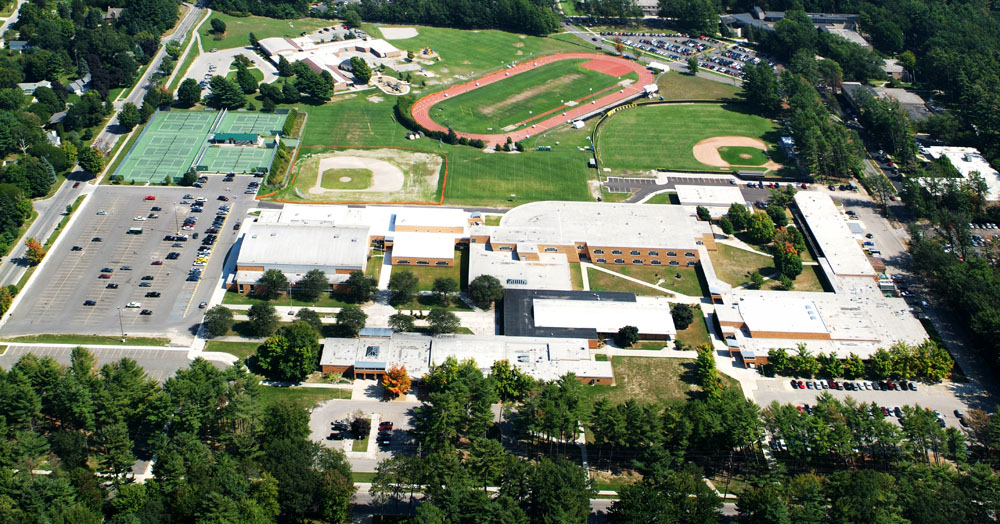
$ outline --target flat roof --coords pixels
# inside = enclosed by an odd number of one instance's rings
[[[534,323],[536,327],[581,328],[593,328],[599,333],[615,333],[624,326],[635,326],[641,335],[658,335],[675,336],[676,330],[670,312],[670,304],[665,298],[649,297],[637,297],[635,302],[609,302],[597,300],[583,300],[540,298],[533,299]]]
[[[455,234],[413,232],[396,232],[393,236],[392,257],[421,258],[454,259],[455,243]]]
[[[238,258],[238,266],[307,266],[345,268],[365,268],[369,239],[367,226],[309,226],[301,225],[252,223],[243,235]]]
[[[573,288],[567,256],[561,253],[539,253],[539,261],[516,260],[513,251],[489,251],[485,244],[471,243],[469,250],[469,270],[468,281],[473,281],[476,277],[486,274],[497,278],[505,288],[569,290]]]
[[[455,227],[466,228],[470,217],[470,213],[458,208],[399,208],[395,213],[395,227],[405,226],[412,227]]]
[[[815,191],[800,191],[795,194],[794,200],[822,252],[821,256],[826,257],[835,275],[862,276],[876,276],[875,271],[854,235],[847,225],[843,216],[828,194]]]
[[[599,300],[606,303],[611,302],[618,306],[637,301],[634,293],[560,290],[542,289],[523,289],[507,288],[504,293],[503,310],[504,334],[509,336],[530,337],[554,337],[596,339],[598,331],[593,327],[553,327],[537,326],[535,323],[533,301],[537,299],[592,300]]]
[[[692,249],[697,246],[696,239],[709,230],[706,226],[700,227],[692,211],[680,206],[658,206],[624,203],[541,201],[521,205],[510,210],[501,219],[500,226],[491,231],[491,241],[502,243],[532,242],[568,245],[578,242],[585,242],[593,246]]]
[[[370,235],[383,237],[394,234],[397,225],[425,226],[462,226],[465,233],[468,228],[468,220],[472,213],[462,209],[452,208],[414,208],[398,206],[356,205],[285,204],[281,209],[263,209],[256,222],[265,222],[287,224],[299,224],[354,225],[364,225],[370,227]]]
[[[973,172],[978,172],[989,186],[987,200],[993,201],[1000,200],[1000,174],[988,162],[976,148],[951,146],[930,146],[926,148],[927,154],[936,159],[943,156],[949,159],[953,166],[961,173],[963,178],[968,179]]]
[[[772,332],[795,333],[828,334],[828,330],[816,304],[813,300],[796,298],[789,298],[777,294],[770,296],[739,296],[736,303],[739,313],[750,332]]]
[[[738,186],[732,185],[676,185],[675,187],[679,202],[684,205],[729,206],[734,203],[745,205],[747,204]]]

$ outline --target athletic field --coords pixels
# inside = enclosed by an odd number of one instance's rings
[[[598,94],[603,94],[625,80],[637,81],[639,76],[627,70],[619,77],[584,66],[593,61],[584,59],[553,62],[478,88],[441,101],[432,108],[430,116],[438,124],[461,132],[493,134],[512,131],[530,125],[529,121],[567,103],[578,105]]]
[[[251,173],[257,171],[266,172],[269,168],[275,152],[276,148],[217,146],[209,146],[205,152],[197,167],[200,172],[213,173]]]
[[[729,169],[705,165],[694,158],[693,149],[699,141],[714,137],[749,137],[763,140],[771,148],[778,141],[779,133],[775,124],[768,119],[752,114],[749,109],[737,104],[668,104],[641,106],[616,112],[602,123],[597,133],[597,152],[601,166],[617,170],[651,170],[655,168],[732,171]]]
[[[215,132],[222,133],[252,133],[267,137],[274,136],[280,133],[284,124],[287,114],[248,112],[227,112]]]
[[[174,177],[181,176],[191,165],[206,140],[206,136],[218,116],[217,112],[170,111],[157,113],[143,131],[136,143],[113,174],[114,177],[121,177],[125,182],[146,183],[162,183],[167,176]]]

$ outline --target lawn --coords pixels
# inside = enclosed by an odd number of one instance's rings
[[[248,70],[258,83],[262,82],[264,79],[264,73],[256,68],[249,68]],[[237,72],[235,70],[230,72],[226,74],[226,79],[233,81],[235,81],[236,76]]]
[[[372,186],[372,171],[367,169],[328,169],[322,173],[321,186],[326,189],[364,189]]]
[[[686,328],[677,332],[676,339],[693,348],[703,344],[711,345],[711,339],[707,328],[706,321],[700,307],[693,308],[694,318],[693,322]]]
[[[303,32],[312,32],[332,24],[332,21],[310,18],[294,20],[285,20],[254,16],[244,17],[236,17],[217,12],[213,12],[209,20],[204,23],[199,30],[203,47],[207,50],[214,49],[224,49],[249,46],[249,33],[253,32],[257,39],[272,37],[298,37]],[[219,38],[212,32],[211,21],[215,17],[226,23],[226,33]]]
[[[603,268],[635,278],[670,290],[680,294],[691,296],[703,296],[707,294],[703,286],[697,269],[693,267],[651,266],[617,265],[599,265]],[[592,277],[597,271],[588,272],[588,279]],[[647,288],[651,293],[644,294],[655,294],[655,290]]]
[[[733,166],[759,166],[766,163],[770,160],[765,152],[756,148],[748,147],[724,146],[717,149],[722,159]]]
[[[818,292],[823,292],[827,291],[824,287],[818,273],[820,271],[819,266],[813,265],[803,266],[803,272],[793,280],[794,285],[793,289],[797,291]],[[779,285],[779,281],[768,281],[764,286],[764,289],[776,289]]]
[[[454,264],[449,267],[419,266],[393,266],[393,273],[409,271],[418,278],[418,291],[431,291],[433,287],[434,281],[438,278],[452,278],[463,289],[467,288],[468,266],[467,249],[456,249],[454,253],[455,259]]]
[[[366,275],[371,277],[378,281],[384,261],[384,256],[371,256],[367,262],[365,273]]]
[[[357,439],[353,441],[352,446],[352,451],[359,452],[365,452],[367,451],[370,438],[370,433],[366,433],[362,439]]]
[[[583,286],[582,273],[581,267],[579,263],[570,263],[569,265],[572,288],[574,290],[583,290]]]
[[[614,86],[622,79],[636,79],[634,72],[620,78],[581,67],[588,60],[578,59],[553,62],[444,100],[435,105],[431,110],[430,117],[443,126],[470,133],[495,133],[523,128],[527,120],[559,107],[565,102],[588,98],[601,91]]]
[[[260,388],[258,400],[263,404],[268,404],[283,400],[291,401],[300,406],[310,409],[321,402],[334,399],[350,399],[352,392],[348,389],[320,388],[289,387],[264,386]]]
[[[604,397],[613,404],[623,403],[627,400],[633,399],[641,403],[662,404],[676,400],[687,400],[692,394],[696,394],[701,389],[695,384],[694,359],[613,356],[612,363],[617,386],[592,386],[585,389],[593,400]],[[727,387],[739,387],[735,380],[725,375],[719,375]]]
[[[752,114],[746,106],[735,104],[715,104],[708,103],[684,105],[647,105],[619,112],[605,120],[598,132],[597,143],[599,161],[604,167],[621,170],[646,170],[660,168],[731,171],[731,168],[716,168],[697,162],[692,151],[693,147],[703,139],[719,136],[744,136],[761,139],[770,144],[777,142],[779,133],[774,123],[768,119]]]
[[[345,296],[337,294],[330,295],[330,294],[321,295],[316,301],[309,302],[293,298],[290,304],[287,295],[282,294],[276,299],[269,302],[273,305],[278,306],[319,307],[333,307],[337,308],[349,305],[354,305]],[[227,291],[224,296],[223,305],[235,304],[240,305],[250,305],[267,302],[267,301],[251,296],[241,294],[231,291]]]
[[[619,278],[615,276],[589,267],[587,273],[590,290],[597,291],[631,292],[637,295],[652,296],[669,296],[669,293],[660,291],[625,279]]]
[[[342,98],[321,106],[295,106],[309,115],[302,138],[303,146],[349,145],[422,148],[441,153],[446,157],[447,179],[444,191],[444,203],[498,207],[510,207],[527,202],[541,200],[564,200],[593,201],[586,183],[591,174],[587,168],[588,152],[578,149],[588,145],[589,126],[579,130],[568,127],[529,139],[526,144],[528,151],[521,153],[487,153],[471,147],[458,145],[450,146],[428,139],[412,141],[405,139],[408,130],[395,122],[392,105],[387,102],[376,103],[363,98],[346,99]],[[538,145],[551,145],[553,151],[536,151]],[[304,188],[297,183],[288,199],[295,199],[294,190]]]
[[[75,334],[39,334],[4,338],[4,342],[13,343],[65,344],[92,345],[133,345],[156,346],[167,346],[170,342],[169,338],[157,337],[127,337],[123,344],[120,336],[81,335]]]
[[[183,60],[175,69],[175,75],[168,86],[168,90],[175,92],[179,85],[183,80],[187,71],[197,57],[201,54],[201,50],[199,46],[192,43],[189,48],[186,55]]]
[[[680,205],[679,197],[678,199],[676,192],[669,192],[667,193],[662,193],[655,195],[644,203],[648,204],[659,204]]]
[[[489,215],[485,217],[485,225],[490,226],[499,226],[502,216],[496,215]]]
[[[683,100],[708,100],[723,101],[729,99],[734,99],[741,90],[738,86],[719,82],[683,73],[673,71],[659,76],[656,82],[659,88],[659,95],[668,101]]]
[[[755,269],[763,275],[768,276],[776,271],[771,257],[752,252],[725,244],[717,243],[717,251],[709,253],[717,278],[733,286],[740,286],[750,282],[749,274]]]
[[[231,354],[245,361],[250,357],[255,355],[260,344],[256,342],[235,342],[213,341],[207,341],[204,350],[206,352],[222,352]]]

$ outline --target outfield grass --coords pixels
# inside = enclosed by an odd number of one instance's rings
[[[717,149],[722,159],[733,166],[759,166],[767,163],[769,159],[765,151],[755,148],[750,147],[728,146],[724,146]]]
[[[270,404],[282,400],[289,400],[302,407],[311,408],[321,402],[334,399],[350,399],[352,393],[350,389],[334,388],[314,388],[262,386],[257,399],[263,404]]]
[[[700,389],[696,384],[694,359],[613,356],[612,363],[617,386],[592,386],[584,389],[592,399],[605,398],[613,404],[619,404],[631,399],[641,403],[662,404],[678,400],[688,400],[690,396],[698,393]],[[738,383],[730,377],[720,374],[724,386],[740,388]]]
[[[170,342],[169,338],[159,337],[126,337],[124,344],[120,336],[81,335],[73,334],[39,334],[4,338],[4,342],[13,343],[63,344],[94,345],[133,345],[156,346],[167,346]]]
[[[591,174],[587,168],[588,152],[577,149],[589,145],[586,139],[590,126],[578,130],[567,127],[534,137],[526,141],[527,152],[515,154],[489,153],[467,146],[451,146],[427,139],[414,141],[406,140],[407,130],[395,122],[392,105],[386,102],[375,103],[363,98],[342,99],[320,106],[293,106],[310,114],[302,138],[304,146],[351,145],[422,148],[444,154],[447,158],[447,183],[444,190],[444,203],[498,207],[509,207],[536,200],[564,200],[593,201],[586,183]],[[553,151],[535,151],[538,145],[551,145]],[[306,189],[296,181],[299,191]]]
[[[588,60],[580,59],[553,62],[444,100],[435,105],[431,110],[430,116],[435,122],[458,131],[473,133],[500,133],[526,127],[524,121],[561,106],[566,101],[586,99],[624,79],[637,80],[637,75],[631,73],[620,78],[581,67]]]
[[[250,357],[256,355],[256,351],[260,345],[258,342],[235,342],[213,341],[207,341],[204,350],[206,352],[221,352],[231,354],[245,361]]]
[[[617,265],[599,265],[603,268],[647,282],[683,295],[694,296],[703,296],[707,294],[702,284],[696,268],[692,267],[652,266]],[[655,290],[646,287],[647,292],[642,294],[656,294]],[[588,272],[588,276],[593,275],[599,271]]]
[[[321,186],[326,189],[364,189],[372,186],[372,174],[371,170],[365,169],[328,169],[322,173]],[[340,180],[346,176],[349,180],[345,181]]]
[[[648,105],[620,112],[605,120],[598,132],[597,150],[600,163],[607,168],[622,170],[646,170],[660,168],[731,171],[731,168],[717,168],[700,163],[694,157],[692,150],[695,144],[704,139],[719,136],[744,136],[761,139],[772,146],[777,141],[779,133],[774,123],[768,119],[754,115],[745,106],[734,104],[693,104],[689,105]]]
[[[331,25],[333,21],[311,18],[292,20],[286,20],[255,16],[243,17],[236,17],[217,12],[213,12],[209,20],[204,23],[199,30],[203,46],[206,50],[217,49],[224,49],[249,46],[249,33],[253,32],[257,39],[272,37],[298,37],[303,31],[310,33],[320,28]],[[226,32],[222,37],[218,37],[212,32],[211,23],[212,18],[217,18],[226,23]]]
[[[673,71],[659,76],[656,82],[659,88],[659,95],[668,101],[679,100],[706,100],[723,101],[736,98],[737,94],[741,91],[740,87],[674,71]]]

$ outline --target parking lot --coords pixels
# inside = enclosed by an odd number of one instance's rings
[[[206,180],[203,188],[177,187],[100,186],[88,200],[56,248],[47,254],[48,260],[2,330],[5,336],[48,333],[113,334],[158,334],[176,339],[193,338],[192,328],[201,321],[200,302],[208,300],[217,284],[225,259],[237,236],[233,227],[254,204],[253,195],[243,194],[248,183],[256,179],[251,176],[238,176],[227,184],[220,175]],[[219,230],[218,237],[205,261],[197,262],[203,273],[199,279],[189,279],[189,272],[196,263],[199,248],[220,204],[232,206]],[[206,200],[202,212],[194,212],[189,204],[180,203],[187,194]],[[164,240],[165,235],[188,234],[190,238],[182,242]],[[182,230],[188,216],[200,219],[191,230]],[[141,234],[129,234],[130,228],[142,228]],[[221,194],[229,198],[229,203],[218,200]]]
[[[376,447],[375,459],[352,457],[350,461],[355,471],[373,471],[378,462],[391,456],[395,453],[416,450],[415,440],[406,432],[412,428],[413,409],[420,404],[412,402],[385,402],[374,400],[335,400],[323,403],[313,410],[310,420],[311,440],[318,441],[329,447],[351,451],[352,441],[349,436],[343,440],[329,440],[332,422],[341,421],[350,421],[352,413],[360,409],[367,415],[377,412],[380,421],[389,421],[393,423],[391,443],[388,447]]]
[[[636,49],[661,56],[665,59],[677,61],[686,61],[688,57],[695,56],[699,59],[699,67],[737,78],[742,78],[745,64],[773,63],[760,56],[754,50],[706,37],[692,37],[682,34],[673,35],[651,32],[600,32],[603,38],[611,40],[618,38],[627,46]]]
[[[911,405],[939,411],[947,426],[962,427],[954,413],[955,408],[967,413],[969,403],[964,399],[974,397],[978,395],[974,387],[966,383],[950,383],[930,385],[918,384],[918,391],[878,391],[874,390],[854,391],[827,389],[820,390],[810,389],[792,389],[789,378],[780,379],[761,379],[757,381],[758,389],[753,396],[760,406],[767,407],[773,400],[783,404],[803,405],[808,404],[815,407],[817,396],[825,392],[842,401],[849,397],[860,403],[874,403],[890,409]],[[896,417],[890,415],[888,419],[899,421]]]

